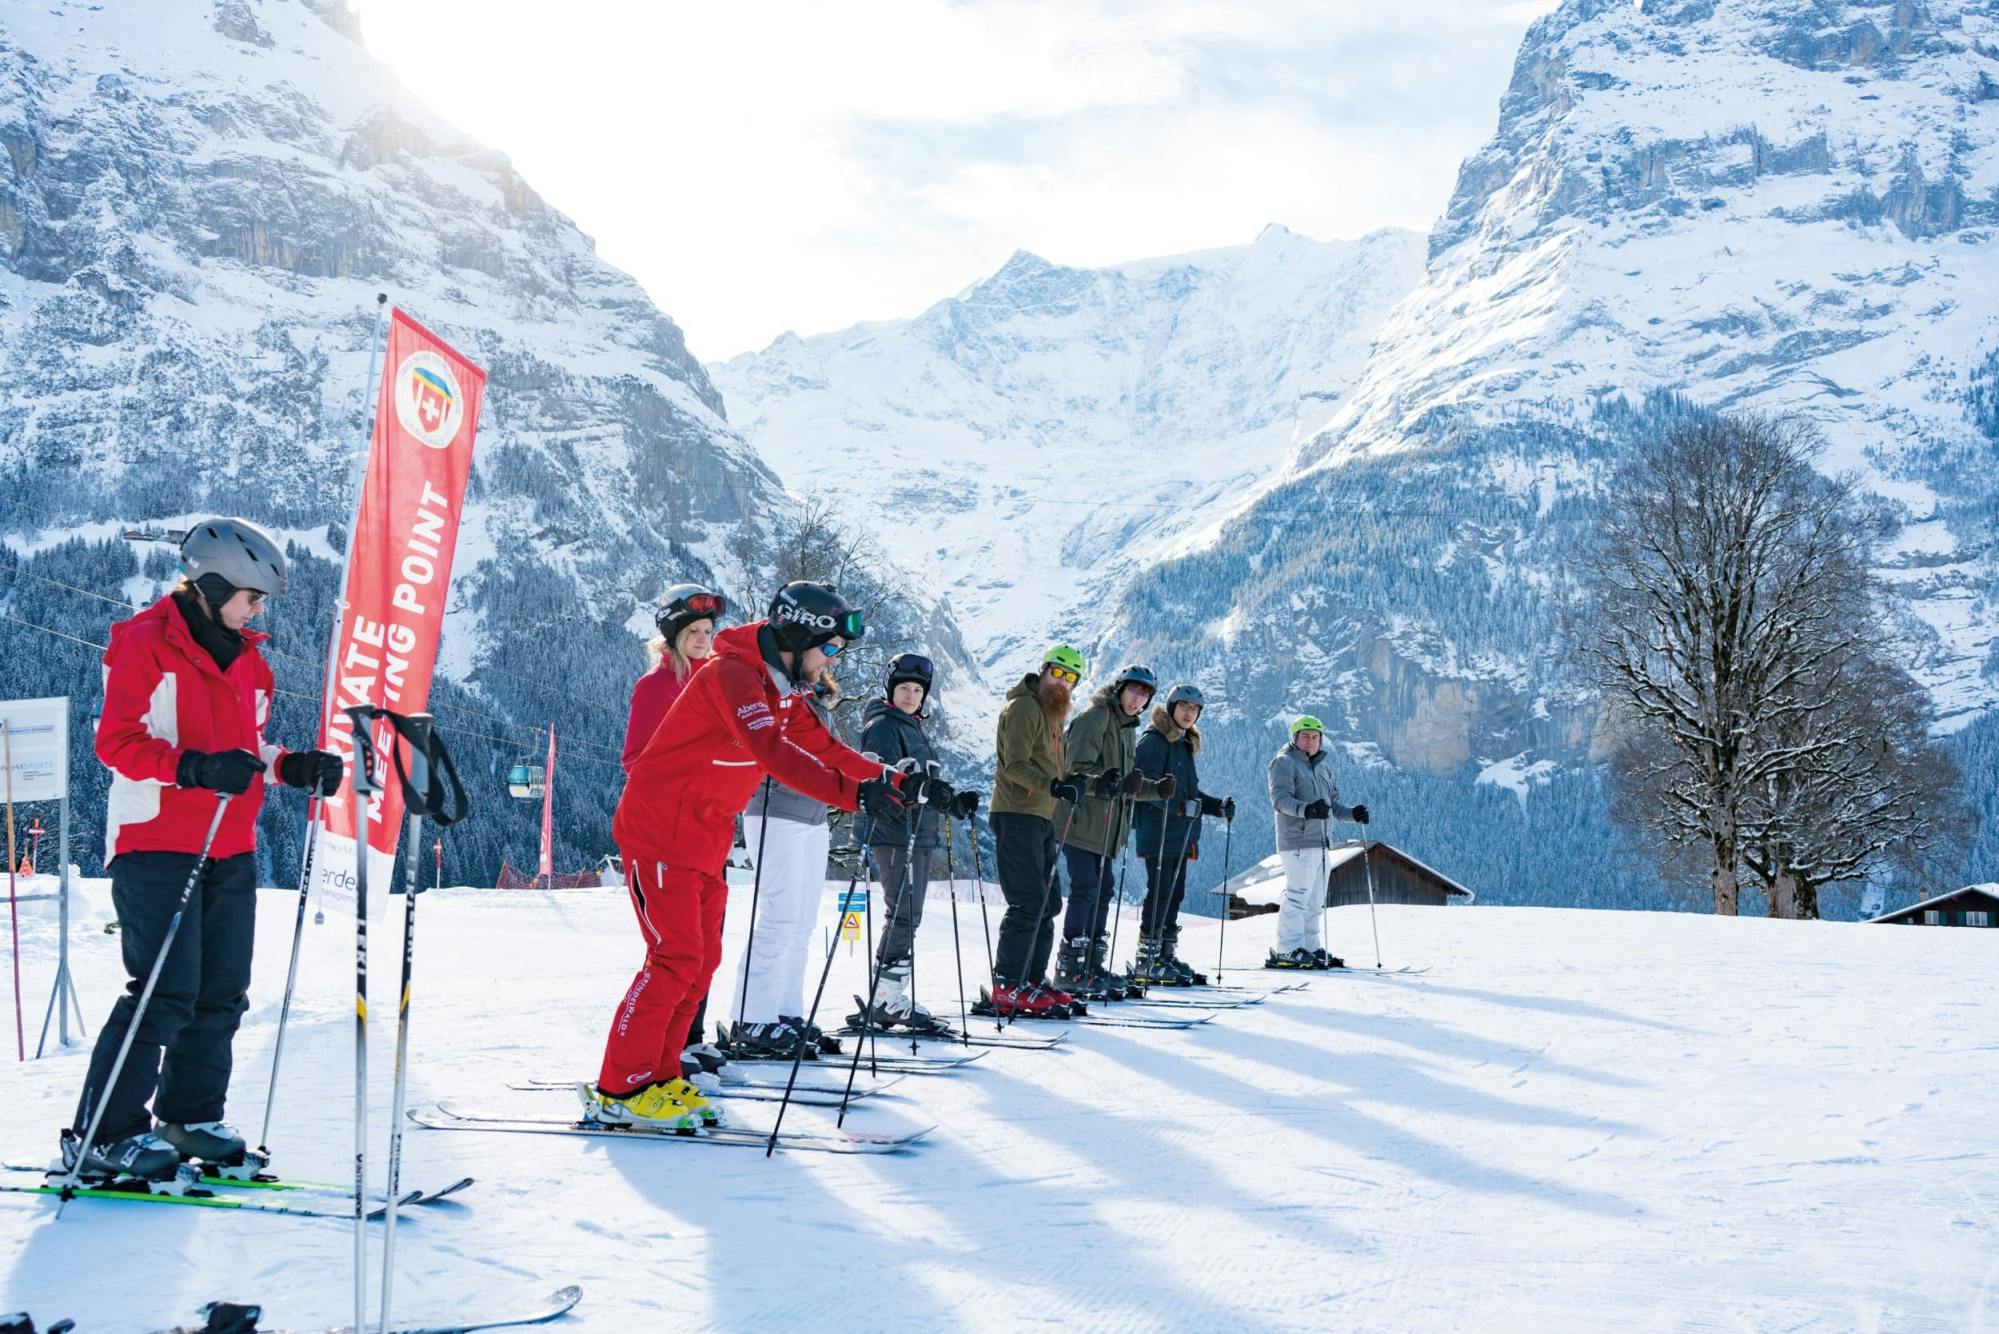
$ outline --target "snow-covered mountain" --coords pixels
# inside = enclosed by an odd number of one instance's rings
[[[642,668],[648,604],[668,580],[714,570],[745,519],[785,504],[779,482],[724,421],[720,398],[671,321],[497,153],[444,124],[364,50],[343,0],[151,0],[141,5],[49,0],[0,14],[0,577],[0,602],[13,617],[99,643],[119,601],[150,598],[171,567],[163,549],[128,549],[114,534],[129,523],[165,525],[214,509],[248,514],[286,533],[299,545],[298,591],[272,605],[281,685],[292,690],[279,721],[293,741],[309,726],[330,591],[353,501],[349,467],[364,445],[363,407],[378,291],[414,314],[490,371],[441,667],[464,690],[442,689],[439,715],[495,761],[537,756],[537,739],[516,724],[556,724],[570,782],[558,798],[562,867],[593,863],[606,848],[629,683]],[[98,671],[88,649],[6,623],[7,694],[64,690],[91,699]],[[494,803],[484,787],[482,821],[449,842],[485,850],[452,874],[491,876],[499,855],[533,855],[527,809]]]
[[[1316,424],[1354,383],[1381,320],[1421,275],[1422,238],[1390,229],[1350,242],[1318,242],[1271,225],[1250,245],[1087,270],[1061,267],[1022,251],[986,280],[916,316],[808,338],[787,334],[765,349],[709,368],[739,429],[800,491],[826,494],[877,528],[906,567],[945,597],[993,685],[1000,687],[1052,636],[1095,637],[1106,602],[1140,565],[1207,531],[1278,468],[1293,443],[1302,410]]]
[[[1946,729],[1988,725],[1999,690],[1994,383],[1999,375],[1999,7],[1986,0],[1798,4],[1783,0],[1569,0],[1527,34],[1492,142],[1468,160],[1432,239],[1426,278],[1389,318],[1354,389],[1293,452],[1280,479],[1217,539],[1156,567],[1134,583],[1109,636],[1123,648],[1196,669],[1257,736],[1216,758],[1238,786],[1250,785],[1288,710],[1331,714],[1362,766],[1347,786],[1395,793],[1400,836],[1483,887],[1596,881],[1580,851],[1547,861],[1596,798],[1570,767],[1589,754],[1596,712],[1555,651],[1555,603],[1597,479],[1683,399],[1731,409],[1810,412],[1831,442],[1828,468],[1854,469],[1907,520],[1884,563],[1906,597],[1917,673],[1933,689]],[[1193,604],[1199,640],[1157,624],[1161,606]]]

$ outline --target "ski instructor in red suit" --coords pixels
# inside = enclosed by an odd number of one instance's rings
[[[612,825],[647,955],[614,1017],[596,1088],[585,1093],[586,1115],[604,1123],[676,1128],[717,1119],[698,1090],[682,1076],[680,1054],[689,1021],[719,962],[726,893],[723,872],[736,821],[767,774],[796,791],[849,812],[865,797],[901,805],[948,800],[952,789],[942,780],[886,768],[836,740],[803,701],[825,663],[864,634],[863,617],[832,587],[803,581],[786,584],[773,599],[767,618],[719,633],[712,659],[692,677],[631,767]]]

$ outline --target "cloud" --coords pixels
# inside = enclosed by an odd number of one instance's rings
[[[1093,264],[1247,241],[1269,220],[1315,235],[1355,235],[1385,224],[1425,227],[1446,201],[1458,161],[1490,133],[1518,34],[1546,5],[1463,0],[1334,3],[1069,0],[876,0],[861,6],[791,3],[670,7],[636,0],[572,0],[557,8],[515,0],[362,0],[365,39],[438,111],[510,156],[540,191],[598,238],[603,255],[636,275],[706,357],[756,348],[787,328],[806,333],[915,311],[979,278],[1020,246],[1059,262]]]

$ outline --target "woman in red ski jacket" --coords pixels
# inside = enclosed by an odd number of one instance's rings
[[[670,587],[654,617],[659,634],[650,646],[655,663],[634,686],[621,762],[628,771],[696,670],[711,657],[717,619],[728,609],[725,596],[689,582]]]
[[[690,1019],[719,962],[726,889],[722,878],[736,820],[767,773],[797,792],[847,811],[857,810],[864,788],[892,803],[926,800],[948,799],[949,786],[915,773],[897,773],[839,743],[804,703],[808,681],[834,656],[864,633],[863,617],[827,586],[795,581],[778,591],[768,619],[721,632],[711,662],[695,673],[634,761],[612,825],[648,954],[615,1014],[597,1085],[584,1091],[587,1116],[617,1124],[687,1124],[715,1118],[698,1091],[682,1077],[680,1055]]]
[[[220,518],[197,524],[182,541],[180,585],[145,611],[112,627],[95,751],[112,772],[106,819],[106,850],[128,984],[98,1036],[72,1127],[62,1136],[65,1169],[81,1161],[85,1177],[170,1179],[184,1156],[230,1166],[244,1161],[244,1139],[222,1121],[236,1030],[247,1003],[254,932],[255,826],[268,771],[286,785],[331,794],[341,782],[342,762],[324,751],[289,752],[263,739],[274,689],[273,675],[258,648],[269,636],[246,628],[266,597],[286,591],[286,558],[270,534],[242,519]],[[182,917],[150,1001],[134,1027],[137,1001],[178,910]],[[110,1072],[129,1030],[133,1043],[113,1085]],[[178,903],[191,878],[197,880],[184,912]],[[82,1142],[101,1109],[95,1137]]]

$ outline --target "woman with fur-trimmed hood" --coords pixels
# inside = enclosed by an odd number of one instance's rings
[[[1198,856],[1198,829],[1202,816],[1233,817],[1234,800],[1215,797],[1200,790],[1196,762],[1202,741],[1197,724],[1205,702],[1199,689],[1190,684],[1174,685],[1163,705],[1154,707],[1149,727],[1139,741],[1136,752],[1139,772],[1147,780],[1171,779],[1168,801],[1138,807],[1134,824],[1135,847],[1146,869],[1147,895],[1141,920],[1139,953],[1130,973],[1135,980],[1174,985],[1193,985],[1197,974],[1177,958],[1178,918],[1184,896],[1186,863]]]

